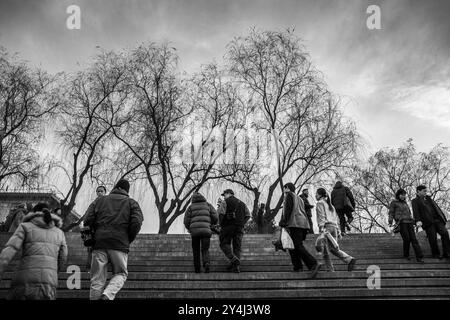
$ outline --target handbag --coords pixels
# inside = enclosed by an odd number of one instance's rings
[[[294,249],[294,245],[292,240],[287,230],[288,229],[282,228],[280,237],[282,246],[285,249]]]

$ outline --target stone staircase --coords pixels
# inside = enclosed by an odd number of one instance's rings
[[[124,288],[118,295],[116,299],[297,299],[448,299],[450,295],[450,260],[431,259],[428,243],[424,233],[420,233],[418,237],[425,254],[425,264],[417,264],[411,247],[411,262],[402,258],[402,243],[400,235],[392,236],[388,234],[351,234],[340,241],[341,248],[358,259],[354,272],[348,272],[346,265],[333,257],[336,273],[320,271],[316,279],[309,279],[310,271],[293,272],[288,253],[273,250],[272,235],[244,235],[241,274],[226,272],[227,261],[220,250],[217,236],[213,236],[211,243],[211,273],[195,274],[192,261],[192,253],[189,235],[167,235],[145,234],[140,235],[132,246],[129,258],[129,276]],[[60,272],[59,299],[89,299],[89,275],[86,271],[85,265],[87,253],[78,234],[69,232],[66,236],[69,248],[68,265],[78,265],[81,270],[81,288],[69,290],[67,286],[67,280],[71,275],[64,270]],[[13,262],[0,283],[0,299],[5,298],[15,266],[18,262]],[[380,289],[368,289],[368,279],[373,273],[367,270],[369,266],[378,266],[380,270]],[[306,246],[313,254],[316,235],[306,239]],[[0,245],[2,248],[11,234],[2,233],[0,237]]]

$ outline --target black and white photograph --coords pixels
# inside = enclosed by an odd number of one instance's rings
[[[272,319],[282,314],[282,301],[298,307],[298,300],[379,300],[446,300],[450,299],[450,11],[448,0],[209,0],[0,0],[0,307],[16,300],[52,300],[96,304],[90,300],[114,300],[121,305],[144,299],[151,306],[166,302],[165,314],[183,319],[254,318]]]

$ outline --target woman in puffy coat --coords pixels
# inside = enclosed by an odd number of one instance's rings
[[[66,261],[67,255],[67,247],[64,234],[60,228],[62,224],[61,218],[50,213],[47,203],[38,203],[33,209],[33,211],[25,216],[23,221],[9,240],[0,255],[0,279],[11,261],[18,252],[22,252],[21,255],[18,269],[11,282],[11,288],[8,299],[17,300],[52,300],[56,299],[56,291],[58,284],[58,270],[62,269]]]
[[[389,209],[389,225],[392,225],[394,219],[399,225],[400,229],[400,233],[403,240],[403,255],[408,261],[409,259],[410,244],[412,244],[415,254],[417,262],[423,263],[423,255],[422,251],[415,234],[414,227],[415,221],[412,216],[411,211],[406,201],[406,197],[407,193],[404,189],[398,189],[395,196],[396,199],[391,202]]]
[[[217,224],[218,220],[218,215],[214,207],[199,193],[194,193],[191,200],[191,204],[185,213],[184,222],[186,229],[188,229],[192,239],[192,244],[195,273],[201,273],[201,260],[203,261],[203,265],[205,269],[205,273],[209,273],[210,269],[209,249],[211,234],[212,236],[211,225]]]

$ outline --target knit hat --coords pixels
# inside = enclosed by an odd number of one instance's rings
[[[124,190],[128,193],[129,193],[130,185],[130,184],[126,179],[122,179],[118,181],[115,187],[116,188],[120,188]]]

